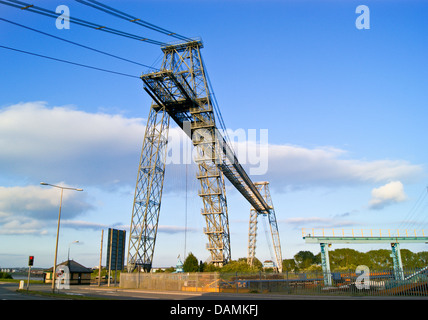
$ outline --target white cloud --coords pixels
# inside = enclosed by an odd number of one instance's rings
[[[78,220],[62,220],[61,222],[61,226],[70,228],[79,229],[83,229],[100,230],[108,228],[122,229],[119,227],[111,226],[104,224],[93,222]]]
[[[423,166],[411,164],[403,160],[383,160],[367,161],[355,159],[342,159],[348,153],[344,150],[330,147],[321,147],[310,149],[298,146],[282,145],[269,145],[269,163],[268,174],[261,176],[261,180],[267,180],[271,182],[272,188],[283,189],[292,189],[319,186],[335,187],[345,185],[349,185],[353,186],[398,180],[410,182],[415,181],[421,177],[424,173]]]
[[[112,228],[122,230],[129,231],[130,227],[129,225],[124,225],[114,224],[110,225],[99,223],[80,220],[61,220],[61,226],[69,228],[80,229],[102,230],[103,229]],[[165,225],[158,225],[158,232],[163,233],[172,234],[179,233],[200,231],[199,229],[193,228],[186,228],[181,226]]]
[[[49,108],[45,102],[21,103],[4,108],[0,112],[0,165],[3,177],[23,178],[34,184],[44,180],[49,181],[63,181],[80,187],[91,186],[106,188],[122,184],[130,188],[134,187],[145,127],[144,119],[136,118],[127,118],[121,115],[113,115],[80,111],[70,106],[55,107]],[[422,166],[409,163],[403,160],[383,160],[367,161],[356,159],[344,159],[348,151],[330,147],[307,148],[289,145],[257,145],[253,140],[249,131],[247,135],[248,142],[242,141],[235,145],[238,150],[245,150],[237,154],[247,169],[267,168],[267,174],[251,176],[254,181],[267,180],[271,182],[271,187],[282,190],[321,186],[353,185],[385,182],[397,180],[408,182],[419,178],[424,171]],[[170,128],[171,141],[170,146],[174,152],[182,152],[182,148],[175,145],[183,142],[183,135],[178,128]],[[172,164],[166,170],[174,175],[173,184],[184,178],[185,166]],[[170,184],[166,184],[166,191],[174,189]],[[262,156],[259,152],[268,152],[268,157]],[[268,164],[259,163],[268,160]]]
[[[389,205],[405,201],[407,198],[406,193],[405,195],[403,184],[399,181],[393,181],[382,186],[378,188],[374,188],[372,191],[372,199],[370,200],[369,207],[372,209],[381,209]]]
[[[91,185],[99,186],[117,183],[130,178],[134,180],[144,129],[141,118],[126,118],[120,115],[112,115],[80,111],[68,106],[48,108],[45,102],[30,102],[17,104],[3,109],[0,113],[0,164],[4,175],[27,177],[34,182],[39,181],[65,181],[70,184]]]
[[[352,221],[344,221],[340,219],[335,218],[313,217],[295,217],[291,218],[285,220],[285,223],[296,226],[296,228],[301,228],[306,226],[310,226],[313,228],[336,228],[350,226],[356,223]]]
[[[193,228],[187,227],[187,228],[180,226],[158,225],[158,232],[166,233],[168,234],[172,234],[188,232],[201,232],[201,230],[197,228]]]
[[[35,186],[41,181],[52,183],[60,182],[85,189],[90,186],[102,190],[112,190],[118,186],[129,189],[133,195],[138,164],[146,124],[142,118],[128,118],[122,115],[86,112],[71,106],[50,107],[44,102],[27,102],[4,107],[0,110],[0,172],[2,181],[17,181],[16,184],[28,183],[28,187],[0,187],[0,232],[45,232],[46,227],[37,224],[37,219],[49,221],[57,217],[59,196],[57,190]],[[252,135],[247,133],[247,141],[240,140],[234,143],[238,150],[244,150],[244,154],[238,154],[239,158],[246,157],[244,165],[247,169],[260,167],[263,173],[266,164],[257,162],[268,161],[266,174],[250,176],[253,181],[269,180],[271,189],[282,191],[318,186],[325,187],[335,187],[343,185],[357,186],[393,181],[412,182],[425,174],[423,167],[403,160],[369,160],[350,159],[346,150],[330,147],[305,148],[300,146],[267,144],[265,140],[260,145],[255,142]],[[167,165],[164,192],[179,192],[184,190],[185,166],[180,164]],[[74,220],[80,215],[93,208],[85,195],[70,192],[63,195],[69,197],[65,219]],[[170,128],[171,146],[173,150],[182,152],[183,148],[177,144],[183,143],[184,136],[179,128]],[[373,208],[395,201],[400,201],[401,197],[386,198],[381,189],[371,203]],[[76,222],[69,227],[97,229],[98,224]],[[195,178],[189,185],[197,186],[195,164],[189,170],[189,179]],[[165,227],[164,232],[177,232],[173,227]],[[18,229],[18,223],[25,224],[25,228]],[[262,152],[268,152],[268,157],[263,156]]]
[[[31,218],[19,216],[4,218],[0,218],[0,235],[14,235],[35,234],[42,235],[47,234],[46,225],[40,221]]]
[[[55,225],[59,214],[60,194],[58,189],[49,187],[33,186],[26,186],[24,187],[0,187],[0,234],[46,234],[48,228]],[[88,195],[81,192],[65,191],[63,195],[63,204],[67,204],[62,208],[61,217],[67,219],[72,219],[94,208],[88,201]]]

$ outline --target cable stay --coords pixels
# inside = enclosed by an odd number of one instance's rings
[[[414,225],[418,225],[419,227],[423,226],[426,222],[426,210],[428,207],[428,187],[422,190],[417,200],[411,209],[407,214],[402,223],[400,227],[403,226],[403,228],[410,229]]]
[[[226,129],[226,127],[217,101],[216,96],[213,89],[209,75],[203,59],[201,58],[202,64],[204,69],[209,89],[209,94],[213,97],[212,102],[216,115],[219,120],[220,124],[220,128],[222,129],[225,136],[225,140],[231,150],[233,151],[230,138]]]
[[[263,224],[263,226],[265,233],[266,243],[267,243],[270,255],[271,261],[276,261],[273,251],[273,250],[270,239],[269,238],[269,232],[266,221],[267,218],[266,215],[262,215],[261,219]]]
[[[98,30],[109,33],[128,38],[144,42],[161,46],[165,45],[165,43],[137,35],[125,32],[105,26],[97,24],[81,19],[73,17],[68,17],[69,21],[72,23],[93,29]],[[57,19],[61,15],[53,11],[36,6],[31,4],[16,0],[2,0],[0,3],[23,10],[29,11],[35,13]]]
[[[132,75],[114,71],[97,67],[82,64],[75,62],[70,61],[56,58],[31,52],[18,49],[6,46],[0,45],[0,48],[2,48],[17,52],[23,53],[52,60],[69,64],[78,66],[92,69],[105,72],[119,75],[134,78],[140,79],[140,77]]]
[[[193,41],[190,38],[183,36],[171,31],[165,29],[133,16],[118,10],[94,0],[74,0],[80,3],[91,7],[122,19],[136,24],[144,27],[161,33],[175,38],[180,40],[187,41]]]
[[[115,58],[131,63],[138,65],[155,70],[159,70],[156,68],[143,64],[111,54],[91,47],[74,42],[45,32],[26,26],[6,19],[0,17],[0,20],[32,31],[48,36],[52,38],[66,42],[86,49],[109,56]]]

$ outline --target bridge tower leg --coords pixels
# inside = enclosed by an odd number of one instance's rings
[[[257,217],[258,219],[258,212],[253,208],[252,207],[250,211],[249,228],[248,250],[247,261],[247,265],[248,263],[251,267],[254,263],[255,253],[256,249],[257,227],[258,222]]]
[[[279,273],[282,273],[282,254],[279,234],[275,211],[273,205],[268,185],[268,182],[264,181],[265,182],[258,182],[254,183],[254,184],[268,205],[270,211],[258,212],[253,208],[251,208],[250,215],[249,234],[247,263],[252,266],[255,256],[256,240],[257,232],[257,219],[259,214],[267,214],[270,226],[272,241],[275,257],[274,256],[276,268]]]
[[[127,266],[128,272],[132,272],[135,268],[143,268],[145,272],[150,272],[152,264],[158,224],[164,178],[165,164],[170,117],[164,109],[152,103],[150,111],[145,133],[139,165],[137,180],[134,197],[133,207],[128,244],[128,251]]]
[[[327,286],[331,286],[332,284],[332,280],[330,268],[329,256],[328,251],[328,247],[331,246],[327,243],[320,243],[321,251],[321,260],[323,275],[324,281],[324,285]]]
[[[192,117],[190,126],[191,132],[191,137],[195,150],[195,161],[198,166],[197,178],[200,183],[200,187],[199,196],[202,198],[203,206],[201,213],[205,219],[206,227],[204,227],[204,232],[208,238],[208,242],[206,246],[211,255],[210,259],[213,264],[217,266],[222,266],[231,260],[231,254],[229,224],[224,174],[219,170],[218,165],[222,159],[222,154],[217,136],[217,131],[211,96],[202,58],[200,51],[200,46],[196,43],[179,50],[174,50],[171,54],[173,61],[181,60],[188,70],[180,72],[182,76],[187,75],[187,80],[196,98],[197,104],[188,109]]]

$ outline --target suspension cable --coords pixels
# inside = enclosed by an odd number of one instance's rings
[[[187,41],[191,41],[191,39],[160,27],[138,18],[118,10],[94,0],[74,0],[83,4],[99,10],[127,21],[161,33],[175,38],[181,40]]]
[[[0,48],[2,48],[14,51],[31,55],[48,59],[73,65],[92,69],[96,70],[110,73],[139,79],[139,77],[137,76],[132,75],[114,71],[97,67],[86,65],[75,62],[70,61],[56,58],[31,52],[18,49],[9,47],[7,46],[0,45]]]
[[[148,68],[156,70],[158,70],[159,69],[143,64],[127,59],[108,53],[91,47],[74,42],[54,35],[35,29],[15,22],[5,19],[0,17],[0,20],[35,32],[63,41],[86,49],[112,57],[128,62]]]
[[[68,17],[68,20],[72,23],[93,29],[98,30],[109,33],[132,39],[149,43],[161,46],[165,45],[163,42],[132,34],[108,27],[90,22],[85,20],[73,17]],[[53,11],[49,10],[17,0],[7,0],[3,1],[0,1],[0,3],[31,12],[50,17],[57,19],[61,15]]]

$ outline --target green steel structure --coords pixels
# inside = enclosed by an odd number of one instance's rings
[[[324,278],[324,283],[327,287],[332,285],[332,278],[331,276],[328,249],[332,244],[357,244],[380,243],[388,243],[391,247],[391,255],[393,262],[394,274],[396,280],[403,280],[404,276],[400,250],[400,243],[428,243],[428,237],[415,235],[413,236],[398,236],[400,235],[391,236],[319,236],[312,234],[303,234],[303,238],[306,243],[312,244],[316,243],[320,244],[321,250],[321,261]]]
[[[246,173],[229,144],[219,131],[218,124],[222,124],[221,116],[216,118],[219,112],[208,79],[200,50],[204,46],[200,39],[161,46],[164,56],[160,71],[143,74],[141,78],[144,84],[144,89],[153,99],[144,138],[135,192],[129,239],[127,269],[131,271],[138,267],[150,272],[153,259],[161,201],[170,118],[183,129],[191,139],[196,151],[195,161],[198,166],[197,178],[200,184],[199,196],[203,199],[203,207],[201,213],[205,219],[206,225],[203,230],[208,239],[207,248],[210,253],[210,261],[219,267],[231,260],[230,237],[225,182],[225,176],[251,205],[258,214],[268,214],[276,251],[281,253],[278,228],[270,200],[261,194],[259,190]],[[278,264],[280,269],[283,260],[279,260]]]

